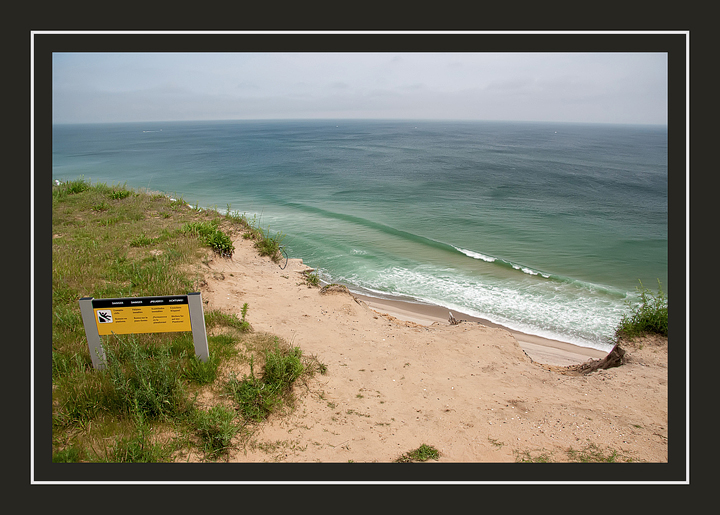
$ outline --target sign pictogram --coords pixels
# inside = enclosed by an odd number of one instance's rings
[[[97,318],[98,323],[113,323],[112,312],[111,310],[96,310]]]

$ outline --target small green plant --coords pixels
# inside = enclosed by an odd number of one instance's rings
[[[137,409],[134,411],[135,429],[134,433],[128,436],[117,438],[114,446],[110,449],[105,448],[104,455],[99,456],[99,461],[103,462],[126,463],[142,463],[165,462],[170,461],[170,456],[172,452],[172,445],[164,446],[159,443],[153,442],[151,438],[151,428],[146,424],[145,419],[141,410]]]
[[[260,236],[255,243],[256,248],[262,256],[267,256],[276,262],[280,260],[281,252],[281,243],[284,238],[284,234],[277,232],[274,236],[270,235],[269,231],[265,231],[259,228]]]
[[[213,249],[217,253],[224,257],[231,257],[235,249],[229,236],[219,229],[217,219],[211,221],[191,222],[184,225],[180,231],[198,236],[205,244]]]
[[[142,247],[152,245],[154,241],[154,239],[147,237],[143,232],[136,237],[130,240],[130,247]]]
[[[650,333],[667,336],[668,332],[668,304],[667,295],[663,292],[661,282],[658,279],[658,292],[654,293],[644,287],[640,280],[640,285],[637,289],[640,295],[640,301],[637,305],[632,305],[628,302],[630,313],[623,316],[616,330],[616,337],[624,337],[631,338]]]
[[[124,185],[121,189],[113,189],[113,190],[109,192],[108,197],[111,199],[116,200],[120,200],[128,197],[133,193],[129,190],[125,189]]]
[[[429,460],[429,459],[438,460],[440,455],[439,451],[435,448],[426,444],[422,444],[421,446],[414,450],[407,452],[394,461],[398,463],[407,463],[420,461],[423,462]]]
[[[488,436],[488,441],[493,445],[498,448],[501,448],[504,444],[504,443],[496,439],[489,437]]]
[[[254,422],[260,422],[269,416],[270,414],[279,403],[280,399],[276,392],[271,392],[269,388],[265,388],[265,383],[255,376],[251,369],[251,374],[239,380],[234,373],[231,373],[229,378],[225,385],[225,391],[232,398],[236,405],[239,412],[244,419]],[[254,360],[251,357],[251,367]]]
[[[552,459],[551,455],[547,452],[540,452],[534,455],[530,451],[526,450],[521,452],[516,450],[514,451],[515,457],[515,461],[518,463],[550,463]]]
[[[210,328],[218,326],[225,326],[234,328],[244,332],[251,329],[250,323],[246,321],[246,317],[248,309],[248,304],[244,303],[241,312],[241,319],[234,313],[230,314],[215,310],[210,311],[205,313],[205,319],[206,327]]]
[[[615,463],[619,461],[629,462],[633,460],[623,457],[615,449],[609,449],[605,451],[593,443],[589,443],[584,449],[578,450],[571,448],[567,451],[568,458],[572,461],[586,463]]]
[[[313,271],[304,274],[306,282],[309,286],[313,286],[317,287],[320,283],[320,279],[319,275],[317,271]]]
[[[166,449],[160,444],[150,442],[148,437],[144,432],[130,437],[119,439],[110,454],[106,458],[100,461],[106,461],[124,463],[153,463],[170,461],[170,451]]]
[[[250,375],[240,380],[232,372],[225,386],[225,391],[235,402],[244,418],[256,422],[263,420],[280,405],[285,404],[291,405],[293,401],[291,393],[295,382],[306,369],[301,359],[302,355],[300,348],[295,347],[281,347],[276,337],[274,349],[266,349],[264,353],[264,370],[261,378],[256,377],[254,370],[254,356],[250,360]]]
[[[302,352],[299,347],[291,347],[284,353],[276,341],[275,349],[265,351],[265,365],[263,377],[263,381],[267,384],[279,389],[286,389],[290,388],[297,378],[302,374],[304,367],[301,360]]]
[[[84,180],[84,178],[79,178],[79,179],[62,183],[62,186],[67,194],[77,194],[86,191],[91,187],[89,183]]]
[[[335,283],[331,283],[333,284],[328,284],[324,286],[320,290],[320,294],[333,293],[349,293],[347,286]]]
[[[218,368],[220,364],[220,360],[217,354],[211,353],[208,359],[204,362],[194,355],[190,357],[185,366],[183,372],[183,378],[187,379],[199,385],[204,385],[213,383],[217,377]]]
[[[223,406],[214,406],[207,411],[203,410],[196,410],[193,422],[196,434],[200,437],[203,451],[209,456],[214,457],[226,452],[231,448],[232,440],[240,430],[235,421],[235,415],[233,411]]]

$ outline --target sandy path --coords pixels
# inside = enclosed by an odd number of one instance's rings
[[[238,238],[233,260],[216,257],[202,268],[206,283],[200,289],[209,309],[219,309],[239,314],[244,302],[250,306],[246,317],[256,332],[268,332],[284,338],[327,365],[328,374],[314,377],[307,390],[299,391],[300,401],[290,416],[273,416],[255,436],[256,448],[232,453],[229,461],[248,462],[389,462],[424,443],[438,448],[441,462],[512,462],[524,457],[546,456],[555,461],[568,461],[568,449],[581,450],[591,445],[634,461],[667,462],[667,345],[646,344],[643,348],[628,348],[628,364],[584,376],[563,374],[559,366],[602,356],[598,351],[513,333],[505,329],[470,321],[451,326],[439,313],[424,313],[377,301],[366,302],[346,293],[322,294],[319,288],[304,285],[302,260],[290,260],[284,270],[268,259],[258,256],[251,243]]]

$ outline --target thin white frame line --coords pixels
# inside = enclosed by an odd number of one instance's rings
[[[481,35],[485,34],[492,35],[505,34],[509,35],[520,34],[542,35],[547,34],[569,34],[592,35],[613,34],[617,35],[628,34],[650,35],[674,34],[678,35],[682,34],[689,35],[689,31],[640,30],[614,31],[609,30],[589,31],[574,30],[530,31],[519,30],[515,31],[479,30],[462,30],[458,31],[448,30],[380,30],[376,31],[368,30],[310,30],[306,31],[298,30],[272,30],[268,31],[256,30],[211,31],[205,30],[120,30],[40,30],[31,32],[31,34],[142,34],[159,34],[166,35],[189,34],[216,34],[220,35],[235,34],[244,34],[255,35],[264,34],[271,35],[278,34],[301,35],[307,34],[324,35],[336,35],[345,34],[356,35],[371,34],[380,35],[384,34],[413,35],[423,34],[434,35]]]
[[[690,38],[688,32],[685,37],[686,43],[686,75],[685,79],[686,95],[686,170],[686,271],[686,362],[686,443],[686,481],[690,484]]]
[[[663,484],[690,484],[690,298],[690,110],[690,31],[641,30],[625,31],[408,31],[215,31],[129,31],[42,30],[30,32],[30,210],[30,329],[31,347],[30,364],[30,437],[30,484],[237,484],[435,484],[443,485],[458,484],[529,484],[553,485],[558,484],[570,485],[579,484],[616,484],[620,485]],[[248,34],[400,34],[404,35],[423,34],[641,34],[645,35],[658,34],[684,34],[686,42],[686,96],[685,100],[686,112],[686,271],[686,443],[686,479],[682,481],[491,481],[450,482],[446,481],[303,481],[214,482],[192,481],[66,481],[35,481],[34,476],[34,325],[34,143],[34,81],[34,37],[39,34]]]
[[[34,450],[34,422],[34,355],[35,351],[34,346],[35,338],[34,327],[34,268],[34,227],[35,223],[34,214],[34,134],[35,130],[34,123],[34,85],[35,81],[34,70],[34,37],[31,32],[30,45],[30,148],[30,344],[30,435],[31,439],[30,444],[30,477],[31,485],[34,481],[34,465],[35,461]]]

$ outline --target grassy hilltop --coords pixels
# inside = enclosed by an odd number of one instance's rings
[[[260,253],[279,260],[281,235],[270,235],[253,220],[227,209],[227,214],[190,207],[182,198],[175,200],[163,194],[133,191],[123,186],[88,183],[82,179],[53,185],[52,306],[53,462],[149,462],[180,461],[191,452],[209,460],[221,459],[231,446],[252,445],[253,430],[274,410],[289,409],[293,404],[293,384],[325,370],[325,366],[273,335],[255,333],[244,318],[250,306],[244,305],[240,314],[205,310],[210,359],[204,363],[195,356],[191,332],[102,336],[108,364],[104,370],[93,369],[78,303],[81,297],[109,298],[185,294],[196,291],[203,280],[199,265],[214,253],[225,259],[233,254],[232,238],[238,234],[253,240]],[[217,401],[211,409],[198,408],[197,395],[209,391]],[[234,373],[223,378],[221,370],[249,370],[243,378]]]

